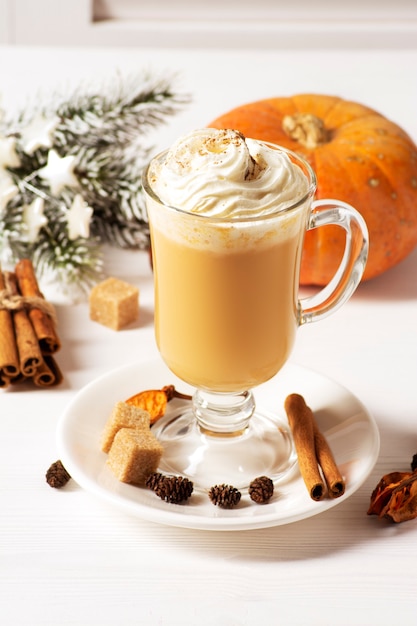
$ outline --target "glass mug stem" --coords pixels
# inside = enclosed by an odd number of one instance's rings
[[[242,434],[248,425],[255,409],[255,402],[253,393],[249,390],[238,393],[215,393],[197,389],[193,396],[193,410],[201,431],[207,435],[228,436],[237,436]]]

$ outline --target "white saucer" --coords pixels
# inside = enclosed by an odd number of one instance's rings
[[[114,477],[106,464],[106,455],[100,449],[100,439],[104,425],[114,405],[143,390],[160,388],[173,383],[180,392],[188,393],[192,390],[172,374],[160,360],[125,366],[100,377],[82,389],[69,405],[59,421],[57,432],[57,442],[60,459],[72,477],[80,486],[131,514],[150,521],[181,527],[210,530],[240,530],[255,529],[287,524],[313,516],[336,506],[350,496],[362,485],[375,465],[379,452],[379,433],[374,420],[357,398],[341,385],[311,370],[289,364],[273,379],[255,389],[255,397],[258,407],[284,415],[283,406],[286,396],[291,393],[301,393],[315,414],[320,428],[328,439],[339,467],[346,479],[346,491],[342,497],[315,502],[310,497],[296,467],[291,476],[277,486],[273,498],[265,505],[256,504],[244,493],[238,506],[230,510],[220,509],[212,504],[206,494],[194,493],[186,503],[177,505],[164,502],[150,490],[121,483]]]

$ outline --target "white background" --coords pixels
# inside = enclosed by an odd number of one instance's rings
[[[146,254],[110,251],[106,257],[106,271],[140,287],[141,316],[134,326],[117,333],[90,321],[86,302],[73,306],[57,304],[58,328],[63,347],[56,358],[65,376],[61,387],[49,390],[7,390],[0,393],[0,624],[7,626],[208,626],[368,626],[417,625],[417,520],[394,526],[366,515],[371,491],[384,473],[408,469],[412,455],[417,453],[417,248],[405,261],[382,276],[363,284],[340,312],[322,322],[301,329],[291,360],[338,381],[355,394],[375,417],[381,434],[381,452],[373,472],[356,494],[325,514],[282,527],[236,533],[186,531],[134,518],[95,498],[72,480],[64,490],[51,490],[45,482],[45,471],[57,457],[56,428],[61,414],[80,389],[98,376],[124,364],[154,357],[152,275]],[[117,70],[129,72],[146,68],[163,73],[178,72],[177,88],[192,95],[192,104],[162,128],[159,139],[163,147],[185,131],[204,125],[223,112],[246,101],[301,92],[333,93],[372,106],[402,126],[417,142],[417,49],[415,2],[362,2],[361,8],[375,11],[361,21],[324,19],[318,22],[251,20],[241,23],[146,18],[128,24],[92,22],[92,4],[85,0],[0,0],[0,55],[0,94],[8,112],[27,107],[38,92],[94,78],[101,81]],[[193,43],[219,49],[209,51],[189,49]],[[321,4],[304,0],[307,9]],[[276,50],[248,50],[257,46]],[[339,50],[317,50],[332,45]],[[157,0],[148,5],[157,11]],[[172,0],[170,6],[186,6]],[[199,5],[190,1],[190,11]],[[153,47],[145,47],[153,36]],[[176,49],[163,49],[169,43]]]
[[[0,0],[0,43],[48,45],[97,45],[201,47],[236,47],[255,48],[312,47],[330,48],[341,47],[415,47],[417,43],[417,3],[413,0],[352,0],[348,1],[308,0],[222,0],[151,0],[15,0]]]

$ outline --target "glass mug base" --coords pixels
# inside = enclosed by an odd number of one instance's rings
[[[159,469],[163,473],[183,476],[193,481],[195,491],[207,491],[214,485],[227,484],[243,491],[247,490],[252,480],[260,476],[268,476],[275,484],[287,478],[296,463],[297,458],[290,432],[284,420],[280,420],[277,416],[256,409],[246,426],[233,432],[211,432],[200,426],[191,405],[187,407],[179,407],[156,422],[152,429],[154,433],[163,446],[164,450]]]

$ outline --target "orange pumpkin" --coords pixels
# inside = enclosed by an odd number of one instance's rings
[[[377,276],[404,259],[417,244],[417,147],[404,130],[374,110],[363,105],[330,95],[303,94],[290,97],[279,97],[245,104],[222,115],[210,123],[210,127],[239,129],[245,136],[279,144],[300,154],[309,161],[317,175],[318,185],[316,197],[342,200],[354,206],[364,217],[369,231],[370,247],[368,262],[364,274],[364,280]],[[333,225],[310,231],[306,235],[301,271],[301,283],[305,285],[326,285],[336,270],[343,252],[345,236],[342,230]]]

